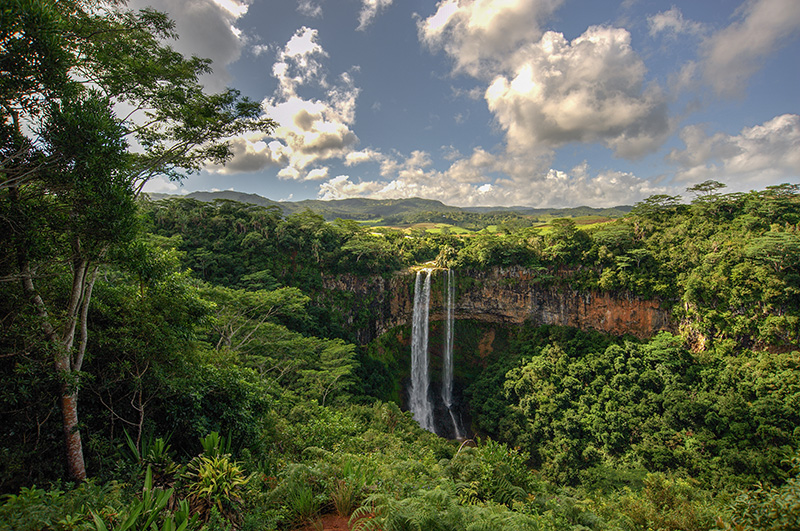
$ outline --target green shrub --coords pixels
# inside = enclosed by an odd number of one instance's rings
[[[246,476],[241,466],[230,460],[230,456],[226,454],[212,456],[202,455],[194,459],[188,464],[185,478],[188,482],[185,487],[192,511],[200,515],[204,521],[208,521],[213,507],[222,517],[231,522],[239,522],[240,510],[243,503],[243,495],[252,476]]]
[[[269,495],[275,505],[281,505],[287,509],[287,519],[291,522],[298,523],[311,521],[328,501],[328,497],[323,492],[322,478],[319,470],[305,465],[293,464],[286,467],[284,471],[282,480]]]
[[[197,516],[191,514],[189,503],[184,500],[177,502],[177,507],[173,512],[166,509],[173,500],[174,489],[168,489],[154,488],[152,470],[148,467],[145,477],[141,499],[136,499],[117,513],[107,514],[98,514],[95,510],[91,512],[94,522],[94,530],[99,531],[183,531],[194,526],[197,522]]]
[[[122,504],[120,500],[121,494],[119,486],[115,484],[99,485],[90,480],[71,490],[65,492],[58,488],[46,490],[33,487],[21,489],[18,494],[4,496],[4,502],[0,507],[0,529],[11,529],[17,531],[42,531],[46,530],[61,531],[78,529],[92,521],[90,511],[98,511],[112,513],[118,511]]]
[[[790,479],[784,484],[778,487],[766,486],[760,483],[756,484],[754,488],[739,495],[732,504],[732,512],[731,525],[724,526],[720,519],[720,523],[726,530],[731,528],[744,531],[787,531],[800,529],[800,457],[796,457],[792,460],[795,467],[796,477]]]
[[[531,481],[527,466],[528,456],[511,449],[501,443],[488,439],[480,441],[476,448],[464,447],[449,461],[446,471],[457,483],[459,495],[462,502],[471,504],[488,501],[511,506],[515,500],[524,500],[527,496],[527,490]]]
[[[653,473],[646,476],[644,480],[644,489],[639,493],[634,493],[626,488],[616,501],[612,501],[607,507],[609,520],[616,521],[620,528],[627,531],[645,531],[651,529],[663,531],[707,531],[712,528],[718,514],[706,492],[702,491],[695,480],[677,477],[670,477],[662,473]]]

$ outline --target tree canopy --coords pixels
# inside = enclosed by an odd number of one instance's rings
[[[134,200],[144,184],[156,174],[175,179],[210,162],[224,163],[231,155],[226,139],[248,130],[269,131],[275,124],[261,113],[260,106],[231,89],[217,95],[206,94],[197,77],[210,69],[207,59],[185,58],[163,42],[174,37],[174,24],[163,14],[149,9],[136,12],[126,10],[120,2],[96,0],[20,1],[4,4],[0,21],[3,83],[0,93],[0,193],[5,253],[0,276],[20,282],[41,324],[41,330],[56,353],[55,370],[61,375],[64,427],[72,476],[81,480],[85,475],[77,415],[77,389],[87,343],[87,314],[99,268],[111,248],[131,242],[136,225]],[[47,279],[62,272],[72,277],[68,288],[60,288]]]

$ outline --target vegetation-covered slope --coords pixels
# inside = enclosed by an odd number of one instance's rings
[[[449,235],[367,229],[351,221],[324,222],[321,216],[307,212],[282,218],[275,210],[229,202],[201,203],[181,198],[148,205],[146,211],[155,234],[181,238],[175,244],[186,253],[182,263],[202,279],[234,287],[272,287],[289,284],[312,294],[321,287],[321,275],[349,274],[360,275],[387,274],[402,268],[434,260],[441,265],[456,268],[478,268],[518,265],[539,270],[542,284],[562,283],[578,289],[629,292],[645,297],[659,297],[672,307],[675,320],[681,323],[686,336],[698,349],[726,348],[730,351],[753,345],[796,349],[800,338],[800,236],[797,228],[800,206],[796,187],[787,185],[744,194],[705,194],[686,206],[674,198],[656,196],[640,204],[625,218],[583,229],[567,218],[553,220],[546,231],[531,228],[479,234],[466,238]]]
[[[280,209],[285,216],[310,211],[320,215],[329,222],[337,218],[367,221],[374,225],[411,225],[421,223],[445,222],[454,226],[471,230],[480,230],[492,225],[527,226],[554,218],[567,217],[597,216],[609,219],[622,217],[632,209],[629,205],[610,208],[593,208],[588,206],[569,208],[493,207],[456,207],[445,205],[439,201],[416,198],[384,200],[357,198],[329,200],[275,201],[256,195],[227,190],[212,192],[193,192],[181,197],[157,193],[147,194],[154,200],[184,198],[207,202],[226,200],[266,207],[274,206]]]

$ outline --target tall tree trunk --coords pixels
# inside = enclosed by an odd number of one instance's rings
[[[80,307],[80,314],[73,317],[79,322],[80,336],[76,354],[73,359],[71,354],[75,333],[75,325],[73,320],[69,337],[64,337],[65,343],[62,347],[69,369],[67,373],[62,375],[65,379],[62,388],[61,406],[67,458],[70,476],[77,481],[82,481],[86,479],[85,459],[83,454],[81,434],[78,428],[78,387],[75,382],[70,382],[68,378],[81,369],[88,340],[88,310],[91,298],[91,294],[99,271],[99,265],[94,266],[90,274],[87,262],[83,261],[74,273],[77,278],[78,274],[84,279],[78,283],[78,290],[72,294],[80,297],[78,304],[71,305],[70,310],[77,314]]]
[[[19,261],[23,288],[39,316],[42,330],[45,336],[53,346],[56,353],[54,366],[61,382],[61,408],[67,461],[70,477],[78,482],[87,479],[80,432],[78,428],[78,388],[74,373],[80,369],[86,342],[85,328],[91,291],[97,275],[97,266],[93,270],[88,282],[86,278],[87,262],[83,260],[73,271],[73,287],[67,307],[68,311],[64,323],[64,330],[60,337],[51,320],[45,304],[33,281],[33,273],[23,253],[19,252]],[[81,342],[78,354],[77,364],[73,361],[71,354],[78,319],[81,321]]]
[[[86,472],[80,432],[78,429],[78,394],[77,389],[65,382],[62,386],[61,409],[62,409],[63,427],[66,446],[66,453],[70,476],[73,480],[82,481],[86,479]]]

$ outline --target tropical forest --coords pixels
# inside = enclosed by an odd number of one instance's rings
[[[614,209],[465,209],[423,199],[278,202],[251,195],[219,192],[180,196],[147,195],[141,187],[157,174],[177,180],[211,162],[222,164],[232,155],[226,139],[243,131],[268,131],[278,126],[237,90],[211,94],[197,81],[210,67],[205,59],[183,57],[163,43],[176,35],[170,18],[156,10],[125,10],[117,2],[14,0],[0,6],[0,454],[0,529],[21,531],[358,530],[726,531],[800,530],[800,185],[786,184],[729,194],[721,181],[691,184],[685,197],[661,195]]]

